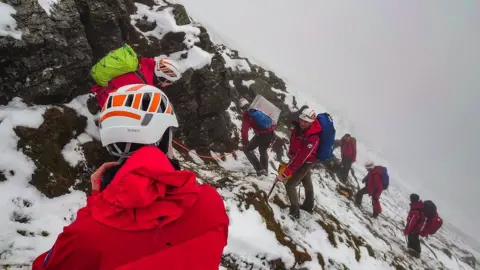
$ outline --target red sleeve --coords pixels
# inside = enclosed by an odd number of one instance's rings
[[[227,234],[225,226],[221,226],[216,229],[208,232],[196,238],[190,240],[178,245],[173,246],[150,256],[145,257],[137,261],[118,268],[118,270],[156,269],[188,269],[211,270],[218,269],[221,262],[223,250],[227,243]]]
[[[102,87],[96,84],[92,86],[90,90],[93,93],[95,93],[99,106],[99,107],[103,107],[103,106],[107,100],[109,92],[111,92],[111,90],[107,90],[106,87]]]
[[[298,150],[296,156],[293,157],[284,172],[283,176],[286,177],[290,176],[292,174],[299,168],[304,164],[311,154],[316,152],[318,148],[319,142],[319,136],[315,135],[311,135],[308,139],[304,144],[302,148]]]
[[[369,195],[376,198],[379,198],[383,190],[383,186],[381,178],[381,175],[382,174],[373,172],[368,175],[367,184],[367,190]]]
[[[244,112],[242,116],[241,136],[241,139],[244,146],[248,143],[248,132],[250,128],[252,125],[250,118],[247,113],[248,112]]]
[[[97,269],[99,261],[98,254],[94,246],[86,244],[83,240],[84,238],[76,231],[72,227],[72,225],[65,227],[62,233],[58,236],[56,241],[52,248],[35,259],[32,265],[32,270],[81,269]]]
[[[141,57],[143,58],[140,58],[139,62],[141,66],[140,70],[143,74],[148,84],[154,85],[153,78],[155,76],[154,74],[156,62],[155,61],[153,58],[147,58]]]
[[[404,232],[404,234],[409,234],[412,229],[414,228],[417,223],[419,219],[419,215],[418,210],[414,211],[410,211],[409,216],[408,214],[407,223]]]
[[[352,143],[353,155],[353,162],[357,161],[356,160],[357,152],[356,143],[356,139],[352,139]]]

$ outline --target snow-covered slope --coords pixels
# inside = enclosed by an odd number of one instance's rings
[[[187,153],[179,147],[175,153],[185,167],[196,172],[200,182],[206,182],[216,187],[224,199],[230,219],[229,237],[220,269],[432,269],[474,269],[475,260],[469,264],[465,263],[472,256],[468,246],[459,241],[446,225],[437,235],[425,241],[421,258],[417,259],[407,255],[402,231],[403,223],[408,211],[408,190],[400,184],[400,178],[391,169],[391,185],[381,198],[383,213],[377,220],[370,219],[371,207],[369,199],[365,198],[362,209],[354,207],[352,202],[335,192],[337,177],[333,168],[316,167],[312,176],[315,189],[315,211],[313,215],[303,212],[297,222],[288,217],[288,202],[283,185],[279,183],[268,202],[263,195],[272,187],[276,167],[286,156],[279,156],[280,151],[270,152],[270,176],[258,178],[242,152],[206,163],[196,156],[194,151]],[[95,122],[99,114],[92,115],[87,108],[88,94],[76,98],[63,107],[26,105],[19,99],[15,99],[5,106],[0,106],[0,214],[0,266],[6,269],[28,269],[31,262],[36,256],[50,248],[59,232],[75,218],[76,211],[85,204],[85,194],[71,186],[70,193],[50,199],[43,195],[29,182],[35,169],[35,164],[22,149],[16,127],[38,128],[44,123],[46,111],[53,108],[65,113],[67,108],[86,118],[86,128],[65,146],[62,153],[66,162],[73,167],[85,161],[82,145],[99,137]],[[132,15],[132,19],[140,16],[156,22],[157,27],[144,35],[159,37],[170,31],[183,31],[187,33],[188,55],[182,52],[170,55],[181,63],[183,71],[189,68],[199,69],[211,63],[213,55],[193,45],[200,33],[196,24],[177,26],[170,9],[148,8],[138,2],[136,14]],[[288,93],[272,88],[273,93],[285,96],[286,105],[293,111],[306,104],[322,112],[324,108],[296,89],[292,89],[287,86]],[[361,165],[367,160],[374,160],[382,165],[387,163],[358,141],[359,158],[353,167],[355,176],[349,179],[354,188],[366,172]],[[232,50],[219,46],[225,65],[233,70],[249,72],[255,68],[246,59],[232,57]],[[233,101],[227,111],[238,135],[240,127],[240,110]],[[348,130],[340,116],[333,115],[339,136]],[[288,138],[285,127],[280,127],[277,135],[281,138]],[[242,81],[245,87],[254,89],[256,81]],[[75,186],[86,180],[77,179]]]

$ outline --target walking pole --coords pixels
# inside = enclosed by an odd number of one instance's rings
[[[267,198],[267,202],[269,198],[275,187],[277,183],[276,179],[270,190],[268,194],[266,200]]]

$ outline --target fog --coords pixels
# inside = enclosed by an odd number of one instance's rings
[[[261,1],[245,0],[180,0],[191,16],[219,35],[227,44],[263,64],[334,112],[340,114],[354,125],[352,133],[388,161],[423,199],[434,199],[443,218],[480,240],[480,233],[475,229],[480,222],[480,215],[476,215],[480,185],[476,168],[479,162],[480,118],[478,113],[480,100],[480,1],[363,1],[357,2],[308,0],[300,1],[265,0]]]

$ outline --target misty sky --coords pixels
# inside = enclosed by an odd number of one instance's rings
[[[407,182],[423,197],[433,198],[442,216],[480,240],[480,231],[475,230],[480,222],[480,215],[476,214],[479,203],[480,181],[478,174],[480,143],[480,1],[473,1],[337,1],[304,0],[300,1],[265,0],[180,0],[186,7],[190,15],[223,38],[225,42],[242,53],[250,56],[314,97],[321,104],[340,113],[355,125],[354,135],[389,161]]]

